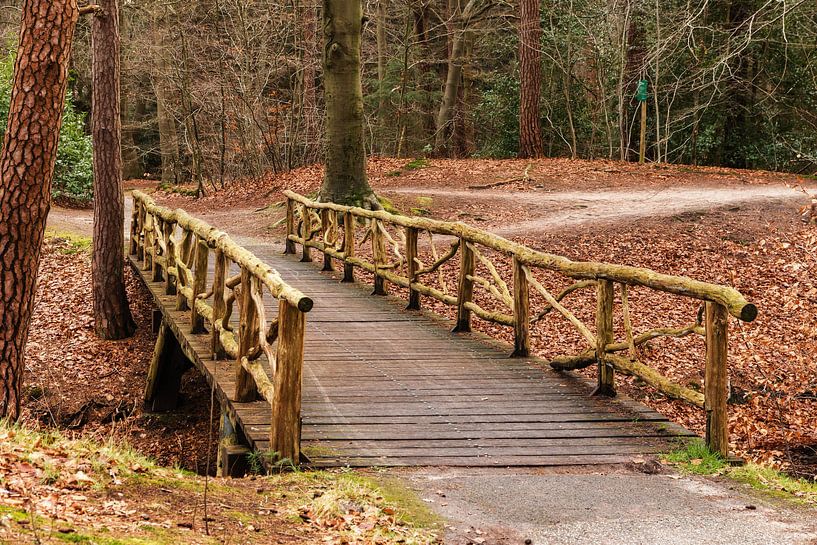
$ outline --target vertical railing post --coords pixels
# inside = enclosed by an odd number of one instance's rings
[[[301,204],[301,237],[304,241],[302,247],[302,255],[301,262],[312,262],[310,247],[306,244],[310,237],[312,226],[312,222],[308,206]]]
[[[344,212],[344,245],[343,249],[344,257],[344,275],[342,281],[349,283],[354,282],[354,266],[346,260],[355,256],[355,218],[351,212]]]
[[[598,384],[592,395],[615,396],[614,369],[606,360],[606,346],[613,342],[613,315],[614,293],[614,284],[611,280],[599,279],[597,285],[596,342],[596,356],[598,364]]]
[[[710,450],[727,458],[729,449],[728,434],[727,402],[729,393],[728,388],[727,349],[728,337],[728,311],[724,305],[707,301],[705,311],[706,353],[705,384],[706,442]]]
[[[197,237],[196,241],[195,258],[193,269],[193,278],[191,312],[191,333],[203,333],[205,329],[204,318],[199,312],[196,306],[198,295],[206,292],[207,283],[209,248],[205,240]]]
[[[278,453],[280,459],[289,459],[296,465],[300,460],[300,427],[302,373],[304,349],[305,314],[287,301],[282,299],[279,303],[279,329],[276,359],[277,363],[273,381],[274,387],[274,397],[272,401],[272,416],[270,440],[271,451]]]
[[[214,253],[215,265],[213,283],[213,323],[211,329],[211,351],[214,360],[224,359],[226,356],[220,337],[220,332],[216,324],[220,324],[226,313],[226,302],[224,296],[228,262],[223,250],[217,248]]]
[[[289,235],[295,235],[294,201],[288,196],[286,206],[286,238],[284,254],[295,254],[296,252],[295,242],[289,239]]]
[[[180,261],[185,267],[189,268],[193,262],[192,258],[196,248],[194,244],[195,236],[192,232],[185,229],[180,247]],[[177,298],[176,309],[182,311],[189,310],[188,300],[182,290],[177,290]],[[192,285],[185,285],[186,288],[193,289]],[[177,270],[180,278],[183,273]],[[184,280],[187,281],[187,276]],[[177,267],[178,270],[178,262]]]
[[[137,243],[136,256],[137,260],[142,261],[144,260],[144,247],[145,243],[144,239],[145,235],[145,223],[146,211],[142,202],[138,201],[134,197],[134,207],[138,207],[138,220]]]
[[[242,267],[241,272],[240,312],[239,333],[239,347],[236,365],[236,379],[234,400],[238,402],[248,402],[255,401],[258,396],[256,385],[252,375],[242,367],[242,359],[248,356],[251,349],[258,344],[258,333],[259,325],[258,314],[252,296],[255,280],[249,271]]]
[[[387,295],[388,291],[386,286],[385,279],[379,274],[380,268],[385,262],[386,253],[385,246],[385,238],[381,230],[380,220],[372,219],[371,224],[372,233],[371,238],[373,261],[375,267],[374,278],[374,286],[373,295]]]
[[[471,302],[473,297],[473,276],[475,272],[476,264],[476,260],[475,255],[465,239],[460,239],[461,259],[457,298],[457,321],[453,332],[471,332],[471,311],[467,308],[467,304]]]
[[[138,246],[138,242],[139,224],[138,220],[139,216],[139,210],[138,201],[134,198],[134,203],[131,218],[129,249],[129,255],[136,255]]]
[[[176,270],[176,276],[172,276],[170,273],[171,268],[176,268],[175,256],[176,258],[174,234],[176,224],[168,221],[164,223],[163,236],[166,250],[165,263],[165,295],[176,295],[177,291],[176,281],[177,283],[178,270]]]
[[[152,214],[146,212],[144,225],[145,225],[144,229],[145,233],[144,236],[143,259],[143,265],[142,269],[145,271],[151,271],[153,267],[153,252],[154,248],[153,241],[154,218]]]
[[[323,242],[328,245],[328,241],[333,240],[331,230],[333,229],[330,214],[335,213],[328,209],[321,209],[321,218],[323,238]],[[323,258],[323,271],[333,271],[332,259],[331,256],[324,251]]]
[[[418,266],[417,262],[418,252],[418,231],[416,228],[406,227],[406,248],[407,274],[409,282],[409,298],[407,308],[409,310],[419,310],[421,307],[421,300],[420,293],[411,287],[413,283],[417,281],[417,276]]]
[[[159,257],[162,253],[159,241],[163,237],[164,227],[164,220],[160,217],[154,217],[154,226],[152,238],[152,281],[158,282],[163,280],[163,267],[160,262]]]
[[[513,259],[513,305],[514,327],[514,350],[510,357],[528,357],[530,354],[530,323],[529,292],[528,279],[524,269],[524,265],[514,254]]]

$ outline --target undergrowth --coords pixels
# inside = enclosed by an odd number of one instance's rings
[[[683,473],[710,476],[722,476],[747,485],[754,489],[774,497],[792,501],[799,504],[817,506],[817,481],[792,477],[778,470],[751,462],[741,466],[733,466],[719,454],[711,452],[702,440],[691,441],[684,447],[664,456],[664,460],[673,465]]]

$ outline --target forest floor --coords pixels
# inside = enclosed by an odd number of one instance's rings
[[[466,222],[503,235],[541,250],[579,260],[592,260],[632,265],[734,286],[761,309],[758,319],[750,324],[733,323],[729,349],[731,374],[730,425],[733,452],[743,457],[777,466],[809,479],[817,475],[817,345],[813,343],[817,327],[817,229],[802,212],[811,205],[810,189],[817,181],[786,174],[675,165],[637,165],[606,161],[536,160],[403,160],[374,158],[368,163],[371,186],[403,213]],[[234,183],[199,200],[173,193],[158,194],[166,205],[184,207],[214,225],[244,237],[281,240],[283,188],[314,196],[320,185],[323,170],[319,165]],[[652,341],[638,356],[675,381],[693,388],[701,388],[705,347],[698,339]],[[690,300],[632,289],[633,323],[639,329],[687,324],[694,320],[697,305]],[[682,402],[671,400],[630,379],[621,379],[623,391],[698,433],[703,431],[704,413]],[[554,318],[539,323],[532,333],[533,349],[543,357],[580,352],[580,338],[563,322]],[[576,297],[569,308],[592,324],[593,298]],[[510,340],[511,330],[477,321],[478,328],[500,339]],[[498,263],[499,272],[508,278],[510,263]],[[450,316],[451,308],[429,303],[433,309]]]

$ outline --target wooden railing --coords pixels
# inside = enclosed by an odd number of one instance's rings
[[[444,222],[313,201],[287,190],[287,232],[286,253],[295,253],[295,243],[302,245],[303,260],[311,260],[311,247],[324,253],[324,270],[332,270],[332,258],[344,263],[344,281],[354,281],[355,266],[374,274],[374,294],[387,294],[387,281],[408,289],[408,309],[420,309],[422,294],[457,308],[456,332],[470,332],[472,314],[487,321],[514,328],[514,356],[529,356],[531,325],[555,310],[576,329],[588,346],[581,354],[554,358],[550,365],[562,371],[598,364],[598,384],[595,394],[615,395],[614,370],[637,376],[666,395],[693,403],[706,411],[706,442],[713,451],[728,455],[727,397],[728,393],[727,344],[727,319],[729,315],[750,323],[757,315],[757,308],[732,288],[664,274],[641,268],[593,262],[576,262],[557,255],[544,253],[462,223]],[[681,337],[696,334],[704,336],[706,344],[704,393],[674,383],[651,368],[635,359],[636,347],[658,337]],[[636,335],[631,324],[628,290],[633,285],[704,301],[694,323],[686,327],[653,329]],[[561,303],[569,295],[590,288],[596,291],[595,333]],[[553,271],[576,282],[557,293],[552,293],[534,276],[534,271]],[[614,289],[618,283],[625,340],[617,342],[614,338]],[[457,291],[450,294],[442,268],[460,254]],[[493,262],[496,256],[504,256],[512,261],[512,281],[506,282]],[[492,303],[480,305],[474,299],[475,288],[481,288]],[[449,247],[438,252],[433,236],[448,237]],[[428,237],[424,263],[418,250],[420,238]],[[535,315],[530,309],[532,298],[543,302],[543,308]]]
[[[143,262],[143,269],[152,272],[152,281],[165,281],[165,294],[177,296],[176,309],[190,312],[190,328],[193,333],[210,333],[212,353],[216,359],[235,359],[235,390],[233,399],[238,402],[255,401],[259,395],[272,405],[270,447],[280,458],[298,463],[300,456],[300,417],[305,315],[312,307],[313,301],[288,284],[272,269],[247,250],[234,243],[228,235],[178,209],[174,210],[159,206],[146,194],[135,190],[129,252]],[[266,315],[264,301],[265,291],[278,300],[278,315],[270,320]],[[214,255],[214,274],[208,287],[208,267],[211,251]],[[237,305],[240,317],[237,333],[230,320]],[[266,374],[259,359],[264,355],[272,371],[271,378]],[[231,269],[237,269],[237,274],[230,275]]]

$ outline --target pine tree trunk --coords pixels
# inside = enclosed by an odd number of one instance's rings
[[[128,337],[135,331],[135,325],[129,307],[125,289],[124,276],[124,201],[122,182],[121,130],[120,109],[120,45],[118,7],[117,0],[98,0],[103,11],[92,18],[92,74],[93,80],[92,103],[92,117],[94,180],[94,228],[92,270],[95,328],[97,335],[104,339],[116,340]]]
[[[519,29],[519,55],[520,63],[519,67],[520,77],[519,150],[517,155],[521,158],[532,158],[544,156],[540,118],[541,80],[542,76],[541,53],[541,41],[542,31],[541,27],[538,0],[520,0],[519,5],[520,24]]]
[[[324,79],[326,110],[326,142],[325,175],[320,196],[321,200],[344,204],[364,205],[370,208],[380,208],[367,180],[363,132],[363,105],[361,75],[361,42],[363,13],[361,0],[324,0],[323,24],[325,37],[324,62]]]
[[[0,191],[0,417],[15,420],[19,417],[24,367],[24,351],[32,315],[36,282],[46,219],[50,206],[50,195],[68,76],[70,49],[78,16],[76,0],[24,0],[19,49],[16,57],[7,128],[0,161],[2,184]]]

